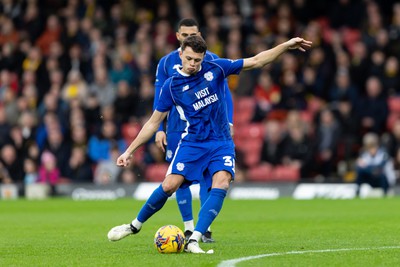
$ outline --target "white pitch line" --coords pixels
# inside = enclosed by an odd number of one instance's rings
[[[343,252],[341,251],[357,251],[376,250],[383,249],[381,250],[392,249],[400,249],[400,246],[387,246],[383,247],[361,248],[349,248],[335,249],[315,250],[297,251],[281,252],[265,254],[258,255],[239,258],[230,260],[223,261],[217,266],[220,267],[235,267],[238,263],[242,262],[261,258],[266,257],[270,257],[288,255],[297,254],[318,253]]]

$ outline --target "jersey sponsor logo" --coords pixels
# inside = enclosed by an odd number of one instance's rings
[[[196,111],[200,109],[217,101],[218,101],[218,97],[217,94],[210,95],[210,93],[208,89],[208,87],[205,88],[195,93],[197,99],[201,99],[192,105],[195,110]]]
[[[213,73],[210,71],[209,71],[204,74],[204,78],[208,81],[212,81],[214,77],[213,78]]]
[[[196,111],[209,105],[217,101],[218,101],[218,96],[216,93],[205,98],[200,100],[192,105],[195,110]]]
[[[185,85],[184,87],[183,85],[182,92],[183,92],[189,89],[189,85]]]
[[[177,163],[177,165],[176,166],[178,171],[183,171],[185,167],[184,163],[179,163],[181,162]]]

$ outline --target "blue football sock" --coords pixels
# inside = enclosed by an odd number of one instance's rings
[[[163,189],[161,184],[157,189],[155,189],[144,205],[142,207],[137,217],[138,220],[142,223],[143,223],[163,207],[169,197],[170,197]]]
[[[191,191],[189,187],[185,188],[179,188],[176,192],[176,198],[181,215],[184,222],[187,221],[193,220],[192,205],[192,196]]]
[[[200,189],[199,194],[201,206],[206,202],[209,196],[209,190],[208,192],[209,187],[208,189],[206,182],[203,180],[201,181],[200,182]]]
[[[208,228],[219,213],[222,207],[225,196],[226,198],[227,191],[222,189],[214,188],[215,189],[211,189],[208,199],[200,209],[198,223],[196,224],[195,231],[200,231],[203,235],[207,230]]]

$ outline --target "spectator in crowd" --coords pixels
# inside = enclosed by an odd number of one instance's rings
[[[116,144],[115,142],[111,144],[109,153],[110,157],[107,159],[103,159],[98,162],[96,169],[94,173],[94,183],[97,184],[103,185],[116,183],[121,170],[115,163],[119,155],[120,151],[117,142]]]
[[[359,99],[358,94],[358,90],[352,84],[351,79],[349,73],[347,69],[342,69],[344,70],[339,70],[336,74],[334,85],[330,88],[330,95],[329,99],[331,102],[335,102],[339,100],[339,99],[346,98],[350,100],[352,105],[354,106],[357,102]]]
[[[90,158],[93,162],[97,163],[101,160],[108,160],[112,157],[110,153],[112,146],[116,145],[121,153],[126,148],[126,144],[124,140],[119,136],[117,128],[115,122],[110,120],[104,120],[101,127],[99,134],[94,134],[89,137],[88,148],[88,153]]]
[[[382,91],[382,86],[381,82],[378,77],[372,76],[367,79],[366,84],[366,96],[361,98],[358,104],[358,111],[361,121],[361,130],[364,132],[372,131],[381,134],[386,128],[386,123],[389,111],[387,101]]]
[[[281,96],[280,87],[274,83],[268,71],[262,71],[258,78],[258,82],[254,90],[254,95],[256,99],[256,109],[254,114],[253,121],[259,122],[265,119],[268,113],[272,110],[278,107],[281,100]]]
[[[358,149],[359,145],[359,131],[360,123],[357,116],[356,117],[355,109],[350,100],[346,97],[341,97],[337,102],[333,103],[333,112],[337,121],[339,125],[340,130],[340,134],[338,140],[338,156],[340,160],[344,160],[348,169],[350,169],[351,160],[355,158],[357,154],[356,150]]]
[[[23,168],[22,163],[18,158],[17,151],[15,147],[11,144],[9,143],[2,146],[0,151],[0,155],[2,160],[2,165],[4,169],[8,174],[9,175],[7,179],[5,180],[9,181],[10,178],[13,183],[22,182],[23,180]]]
[[[282,157],[282,161],[283,165],[294,167],[300,169],[301,178],[306,179],[311,178],[313,169],[312,170],[313,158],[314,158],[313,149],[311,142],[305,131],[304,127],[300,125],[294,125],[287,128],[288,133],[288,137],[284,144],[283,148]]]
[[[112,82],[109,80],[107,70],[104,68],[97,68],[94,73],[94,80],[89,86],[89,94],[90,94],[96,98],[99,103],[100,107],[109,106],[107,105],[112,105],[115,99],[116,95],[116,91]]]
[[[71,146],[69,141],[65,135],[60,127],[54,127],[48,129],[48,133],[47,138],[42,151],[46,151],[46,150],[54,155],[56,159],[56,167],[60,172],[62,177],[67,177],[67,167],[69,160],[71,156]]]
[[[260,161],[269,163],[273,165],[279,165],[282,161],[283,155],[283,151],[285,139],[285,133],[282,126],[280,122],[275,120],[266,120],[265,125],[266,133],[264,138],[262,147]]]
[[[393,166],[393,162],[391,157],[387,153],[380,145],[378,135],[370,132],[364,135],[363,140],[363,150],[357,160],[356,167],[357,165],[356,171],[357,195],[361,194],[360,193],[360,188],[363,183],[366,183],[373,187],[377,187],[382,188],[385,195],[387,195],[389,188],[395,184],[396,178]]]
[[[139,102],[136,90],[130,86],[128,82],[124,80],[122,80],[117,83],[116,94],[116,98],[114,102],[114,106],[116,119],[118,123],[122,124],[128,122],[131,117],[135,116],[135,104]]]
[[[5,110],[4,106],[0,105],[0,147],[1,147],[5,144],[8,137],[9,131],[10,133],[11,126],[8,121],[7,118],[6,110]]]
[[[385,63],[382,84],[383,82],[384,91],[391,95],[399,94],[400,92],[400,77],[399,62],[398,58],[394,57],[395,56],[392,56],[388,57]]]
[[[382,144],[383,146],[392,158],[396,158],[399,150],[400,148],[400,119],[396,119],[394,123],[393,124],[392,129],[386,133],[382,136]]]
[[[49,55],[50,49],[50,45],[55,41],[59,41],[62,30],[59,17],[54,14],[49,16],[46,20],[46,28],[44,32],[40,35],[36,41],[36,44],[45,56]]]
[[[93,182],[93,176],[92,167],[90,162],[87,156],[87,152],[86,147],[82,146],[74,146],[72,149],[71,156],[68,161],[68,165],[66,168],[66,174],[65,178],[74,183],[89,183]]]
[[[53,153],[52,153],[48,151],[44,151],[41,156],[41,162],[39,167],[38,178],[38,182],[48,184],[53,186],[59,183],[61,176],[60,170],[58,169],[57,164],[57,160]]]
[[[67,80],[63,87],[61,92],[62,96],[62,99],[68,103],[73,99],[78,99],[83,107],[86,103],[89,91],[86,81],[84,80],[83,79],[81,73],[77,70],[73,69],[71,70],[70,70],[67,76]]]
[[[332,111],[328,109],[323,109],[319,116],[319,120],[316,124],[316,134],[315,138],[316,142],[316,157],[318,164],[317,172],[325,178],[332,177],[333,172],[335,168],[334,164],[336,163],[337,149],[341,130],[334,116]]]
[[[8,170],[5,167],[1,161],[0,162],[0,184],[8,184],[13,183],[13,181],[9,174]]]
[[[27,157],[26,157],[23,164],[24,172],[24,184],[26,185],[33,184],[38,182],[39,175],[38,174],[38,167],[36,162],[34,159]]]

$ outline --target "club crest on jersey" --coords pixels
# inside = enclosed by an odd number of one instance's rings
[[[212,81],[214,77],[213,78],[213,73],[209,71],[208,72],[204,74],[204,78],[208,81]]]
[[[175,64],[172,68],[172,69],[179,70],[181,67],[181,65],[179,64]]]
[[[185,167],[184,163],[177,163],[177,165],[176,166],[178,171],[183,171]]]
[[[186,85],[182,87],[182,92],[183,92],[189,89],[189,85]]]
[[[171,159],[173,154],[172,151],[173,150],[167,150],[167,151],[166,155],[168,159]]]

